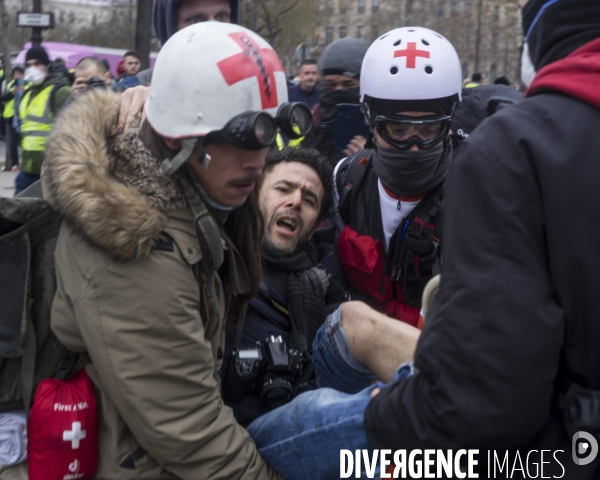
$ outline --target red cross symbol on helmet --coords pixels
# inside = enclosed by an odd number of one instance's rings
[[[399,50],[394,52],[394,58],[405,56],[406,58],[406,68],[416,68],[416,57],[430,58],[430,52],[425,50],[418,50],[416,46],[416,42],[408,42],[406,50]]]
[[[249,78],[256,77],[260,91],[262,109],[270,109],[278,106],[278,98],[274,73],[283,71],[280,61],[275,51],[270,48],[261,48],[246,32],[237,32],[228,35],[242,48],[242,52],[218,62],[218,66],[228,86]]]

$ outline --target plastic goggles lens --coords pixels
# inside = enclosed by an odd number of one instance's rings
[[[389,122],[383,122],[382,127],[391,138],[397,141],[405,141],[412,136],[416,135],[425,141],[436,139],[443,132],[445,125],[441,121],[417,125],[409,123],[387,121]]]
[[[400,149],[407,149],[416,144],[420,149],[427,149],[432,147],[437,144],[445,138],[449,132],[451,116],[446,116],[429,120],[423,119],[392,119],[378,116],[375,121],[375,125],[379,134],[382,136],[385,141]]]

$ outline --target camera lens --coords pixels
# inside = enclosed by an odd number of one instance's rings
[[[266,374],[263,378],[263,383],[261,393],[261,400],[268,408],[273,409],[290,402],[293,397],[293,391],[290,380],[287,376],[281,375]]]

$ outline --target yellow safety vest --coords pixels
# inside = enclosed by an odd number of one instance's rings
[[[21,121],[22,149],[25,151],[44,151],[47,139],[51,132],[53,127],[54,117],[51,111],[50,98],[51,93],[55,85],[48,85],[31,100],[31,91],[26,92],[19,106],[19,114]]]
[[[3,113],[2,115],[4,119],[8,120],[12,118],[14,114],[14,96],[13,98],[5,103]],[[11,82],[7,84],[6,89],[6,91],[10,91],[12,89],[15,84],[16,80],[12,80]]]
[[[288,142],[288,146],[298,148],[304,139],[305,138],[304,136],[296,139],[290,139]],[[276,139],[276,143],[279,150],[282,150],[285,146],[285,144],[283,138],[281,134],[277,134]],[[293,127],[295,131],[299,133],[299,129],[296,125]]]
[[[288,146],[291,147],[299,147],[305,137],[299,137],[301,138],[294,139],[290,139],[289,143],[288,141]]]

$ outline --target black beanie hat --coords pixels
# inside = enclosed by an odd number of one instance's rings
[[[334,74],[335,75],[343,75],[352,78],[360,79],[362,62],[369,47],[363,40],[350,37],[346,37],[337,40],[327,46],[322,53],[320,61],[320,69],[323,76]]]
[[[155,32],[162,46],[171,36],[178,31],[177,24],[177,17],[176,4],[178,0],[155,0],[153,14],[153,21]],[[229,0],[231,11],[231,23],[238,23],[239,13],[239,0]]]
[[[36,60],[46,66],[50,65],[50,60],[46,51],[42,46],[32,46],[26,53],[26,62],[30,60]]]
[[[596,0],[529,0],[522,10],[522,21],[525,38],[528,44],[530,58],[537,71],[547,65],[563,58],[584,45],[600,37],[600,1]]]

